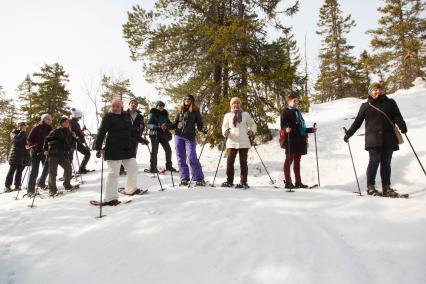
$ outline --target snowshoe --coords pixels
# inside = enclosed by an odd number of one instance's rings
[[[294,188],[308,188],[309,186],[304,184],[301,182],[297,182],[294,184]]]
[[[178,173],[179,171],[173,167],[166,167],[166,171],[169,171]]]
[[[86,174],[94,171],[96,170],[81,169],[76,173],[79,174]]]
[[[367,188],[367,193],[368,195],[377,196],[381,196],[382,194],[376,189],[374,185],[368,185]]]
[[[189,181],[187,180],[181,180],[179,184],[179,186],[188,186],[189,185]]]
[[[240,189],[246,189],[250,188],[248,184],[246,183],[239,183],[241,184],[237,184],[235,187],[235,188]]]
[[[5,187],[4,192],[5,193],[7,193],[15,191],[15,190],[9,187]]]
[[[285,188],[288,189],[293,189],[296,187],[291,183],[293,182],[287,181],[285,181]]]
[[[198,180],[200,181],[195,181],[195,186],[198,187],[202,187],[206,186],[206,182],[203,180]]]
[[[132,201],[131,199],[129,200],[123,201],[123,202],[116,199],[115,199],[108,202],[102,202],[102,203],[96,200],[92,200],[89,202],[91,205],[98,206],[102,205],[103,206],[116,206],[120,204],[126,204],[131,202]]]
[[[37,188],[40,190],[44,191],[48,189],[48,186],[46,185],[37,185]]]
[[[49,197],[53,197],[52,198],[59,196],[63,194],[63,192],[57,191],[52,191],[50,192],[49,193]]]
[[[398,198],[409,198],[409,194],[402,194],[398,193],[395,189],[393,189],[389,186],[383,186],[383,197]]]
[[[164,169],[159,169],[161,170],[155,169],[144,169],[144,172],[148,173],[157,174],[164,174],[166,170]]]
[[[230,183],[226,181],[227,182],[224,182],[220,185],[223,187],[229,188],[234,187],[234,184],[232,183]]]
[[[77,189],[81,186],[78,184],[75,185],[67,186],[64,188],[66,191],[72,191]]]
[[[131,194],[129,194],[125,192],[125,188],[121,187],[122,188],[118,188],[118,192],[122,194],[130,196],[137,195],[142,195],[148,192],[148,189],[137,189]]]

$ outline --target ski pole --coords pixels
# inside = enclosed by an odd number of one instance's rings
[[[213,181],[214,182],[210,185],[213,187],[215,187],[215,185],[214,185],[216,177],[218,172],[218,168],[219,168],[223,153],[226,147],[226,143],[228,139],[228,135],[225,140],[223,144],[222,149],[219,160],[216,170]],[[228,129],[229,131],[229,128]]]
[[[171,169],[170,174],[171,174],[172,186],[175,187],[174,180],[173,172]]]
[[[103,183],[104,167],[104,157],[101,155],[101,186],[100,203],[100,209],[99,216],[95,217],[97,218],[101,218],[105,216],[107,215],[102,215],[102,206],[103,200],[102,202],[103,196]]]
[[[356,180],[359,192],[359,195],[362,196],[358,179],[355,166],[352,153],[349,141],[348,139],[347,145],[348,143],[348,147],[350,154],[350,155],[352,162],[353,167]],[[347,130],[344,126],[343,129],[345,133],[346,136]]]
[[[158,171],[157,174],[158,181],[160,185],[161,191],[164,191],[164,189],[161,182]],[[151,156],[151,151],[148,143],[147,145],[148,149]]]
[[[270,179],[270,184],[275,184],[275,182],[271,177],[259,153],[253,140],[252,141],[252,145],[256,152],[265,170],[268,175],[268,176]]]
[[[20,190],[17,191],[17,196],[16,194],[15,200],[19,200],[18,199],[19,194],[22,189],[22,186],[28,171],[29,166],[27,166],[25,171],[24,175],[21,180],[21,186]]]
[[[315,150],[316,154],[317,173],[318,181],[318,187],[320,187],[320,180],[319,167],[319,163],[317,147],[316,130],[314,133]],[[317,128],[317,124],[315,123],[314,122],[313,128],[315,129]]]
[[[407,139],[407,141],[408,141],[411,148],[421,167],[425,175],[426,175],[426,172],[416,152],[414,148],[411,143],[411,142],[406,133],[404,133],[404,134]]]
[[[75,152],[77,163],[79,169],[80,175],[80,181],[82,185],[84,182],[82,176],[82,172],[80,172],[80,166],[78,154],[78,148],[77,150],[78,146],[77,141],[76,139],[76,145]]]

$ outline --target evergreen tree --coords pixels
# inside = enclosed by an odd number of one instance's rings
[[[424,70],[426,66],[426,56],[421,56],[419,52],[426,37],[426,20],[422,14],[425,9],[425,2],[421,0],[383,0],[385,3],[384,7],[379,7],[378,11],[383,14],[379,21],[379,26],[377,29],[368,31],[373,37],[371,43],[382,62],[386,62],[390,72],[387,82],[389,91],[393,91],[401,88],[409,88],[416,77],[425,75]]]
[[[102,92],[101,96],[103,104],[104,104],[102,108],[101,115],[102,116],[110,110],[112,99],[119,99],[123,101],[128,100],[135,98],[134,93],[130,89],[130,79],[116,79],[111,76],[103,75],[101,79]]]
[[[11,145],[12,143],[10,134],[15,127],[17,122],[18,113],[14,104],[12,100],[8,99],[2,87],[0,85],[0,108],[1,112],[0,117],[0,163],[4,162],[8,159],[8,155],[10,151]]]
[[[355,27],[355,22],[351,19],[351,15],[344,17],[340,8],[340,5],[337,0],[325,0],[320,10],[318,25],[319,29],[316,33],[322,37],[322,47],[320,51],[320,73],[316,82],[315,87],[318,95],[317,100],[322,102],[350,96],[358,96],[353,91],[353,82],[351,76],[353,76],[356,65],[356,60],[351,54],[353,47],[347,43],[346,35],[350,32],[351,27]]]
[[[34,82],[36,89],[36,94],[27,93],[31,98],[32,109],[31,113],[32,113],[31,119],[29,120],[30,126],[38,122],[42,114],[47,113],[52,114],[53,120],[57,120],[62,116],[69,116],[69,110],[68,103],[70,94],[65,85],[68,81],[68,75],[60,64],[56,63],[52,65],[45,64],[40,71],[33,74]]]
[[[266,123],[274,121],[285,95],[297,90],[300,77],[296,70],[299,61],[289,62],[289,49],[294,51],[293,42],[289,35],[289,29],[280,24],[278,17],[278,6],[281,0],[158,0],[153,11],[146,11],[137,5],[128,14],[128,20],[123,26],[124,37],[129,46],[132,60],[143,62],[145,77],[151,82],[157,83],[164,94],[169,95],[172,101],[177,102],[188,93],[195,95],[203,113],[206,125],[214,130],[207,141],[214,144],[222,142],[223,138],[220,132],[220,127],[224,113],[229,112],[229,99],[237,95],[242,101],[244,109],[253,115],[258,127],[258,132],[267,138],[271,137]],[[272,26],[283,36],[271,40],[267,38],[267,32]],[[290,16],[298,11],[297,1],[285,10],[285,15]]]
[[[33,110],[33,102],[32,102],[34,98],[37,94],[35,88],[35,84],[32,80],[29,74],[27,74],[27,75],[21,84],[18,85],[17,89],[18,97],[21,103],[21,105],[20,110],[25,114],[26,120],[27,121],[32,123],[34,115]]]

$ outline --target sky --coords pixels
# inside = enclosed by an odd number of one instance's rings
[[[144,80],[141,63],[130,60],[128,47],[122,36],[122,24],[126,22],[127,13],[133,5],[138,4],[147,9],[152,8],[154,0],[40,0],[0,0],[0,82],[9,97],[16,96],[15,89],[25,76],[39,70],[45,64],[61,63],[70,76],[70,81],[67,86],[71,93],[72,106],[80,109],[84,112],[95,111],[82,89],[91,85],[96,86],[102,73],[112,74],[116,77],[130,78],[133,92],[138,96],[146,96],[152,101],[159,99],[155,87]],[[323,2],[322,0],[300,0],[300,10],[292,19],[286,19],[285,23],[293,26],[293,30],[303,56],[305,33],[307,36],[307,52],[309,73],[313,76],[317,74],[320,40],[316,35],[319,10]],[[378,0],[339,0],[345,15],[350,13],[357,24],[348,37],[349,43],[355,46],[353,55],[358,56],[361,51],[369,48],[370,36],[365,34],[366,30],[377,27],[377,21],[380,15],[376,10],[383,3]],[[283,3],[290,3],[290,0],[284,0]]]

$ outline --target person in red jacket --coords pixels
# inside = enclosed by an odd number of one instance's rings
[[[29,134],[27,139],[27,143],[30,149],[31,163],[31,169],[29,177],[27,192],[26,196],[31,197],[35,192],[36,184],[36,180],[38,176],[40,163],[42,163],[43,167],[42,173],[37,183],[37,187],[42,188],[46,188],[45,184],[48,173],[47,161],[43,153],[43,147],[44,141],[52,129],[52,118],[50,114],[42,115],[40,123],[33,128]]]

